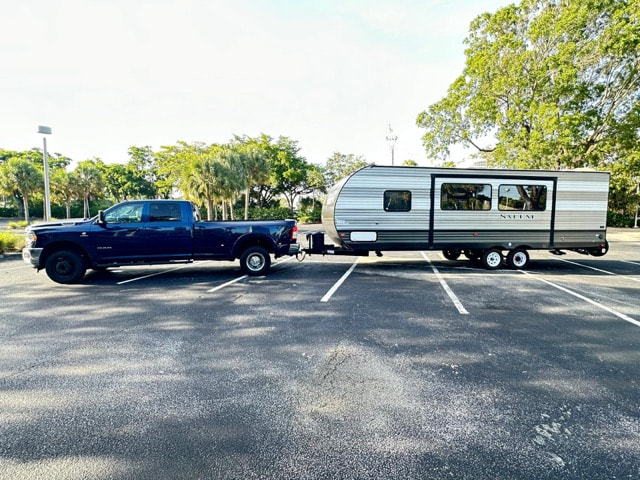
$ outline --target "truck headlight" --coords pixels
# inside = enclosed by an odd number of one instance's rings
[[[37,235],[33,232],[28,230],[25,234],[26,238],[26,247],[29,247],[34,246],[37,240]]]

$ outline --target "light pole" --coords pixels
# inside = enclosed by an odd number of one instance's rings
[[[639,207],[640,199],[640,177],[636,177],[632,179],[636,182],[637,186],[636,190],[636,194],[638,198],[636,200],[635,219],[634,226],[633,228],[638,228]]]
[[[38,133],[43,134],[43,155],[44,177],[44,185],[45,189],[44,196],[45,205],[44,218],[45,221],[50,221],[51,219],[50,189],[49,180],[49,176],[48,159],[47,152],[46,135],[50,135],[52,132],[51,128],[46,126],[38,126]]]
[[[390,123],[389,126],[389,135],[386,136],[386,139],[389,143],[390,148],[391,152],[391,161],[392,167],[394,164],[394,153],[395,143],[398,139],[397,135],[395,135],[394,136],[392,128]]]

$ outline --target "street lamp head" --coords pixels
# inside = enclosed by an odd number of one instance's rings
[[[47,126],[38,126],[38,132],[36,133],[45,134],[51,134],[52,132],[51,128]]]

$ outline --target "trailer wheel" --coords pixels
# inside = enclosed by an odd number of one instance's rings
[[[510,251],[507,256],[507,262],[510,267],[514,269],[524,269],[528,265],[530,257],[526,249],[522,248],[517,248]]]
[[[55,282],[63,284],[70,284],[75,283],[82,279],[86,272],[86,266],[81,256],[77,252],[70,250],[61,250],[50,254],[46,261],[45,267],[47,275]]]
[[[246,249],[242,254],[240,258],[240,263],[242,271],[248,275],[253,276],[257,276],[266,275],[270,267],[271,260],[268,252],[263,247],[254,246]]]
[[[467,249],[469,250],[464,250],[464,254],[468,260],[478,260],[481,258],[482,254],[483,253],[479,250],[475,249]]]
[[[457,249],[445,249],[441,251],[443,255],[447,260],[457,260],[461,254],[461,250]]]
[[[484,267],[488,269],[493,270],[498,269],[501,265],[503,261],[503,257],[501,252],[498,248],[494,248],[486,250],[482,253],[481,260]]]

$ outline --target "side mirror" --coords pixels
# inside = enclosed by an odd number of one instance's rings
[[[97,224],[101,226],[105,226],[106,224],[105,215],[103,210],[100,210],[98,211]]]

